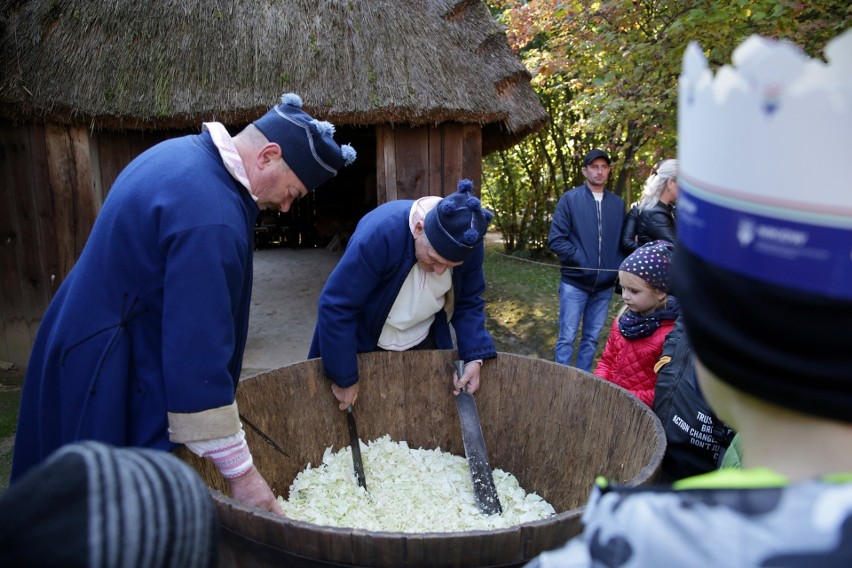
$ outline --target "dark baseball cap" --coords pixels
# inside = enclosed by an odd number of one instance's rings
[[[600,149],[592,149],[586,156],[584,160],[584,166],[588,166],[591,162],[598,158],[604,158],[608,164],[611,164],[610,158],[606,152]]]

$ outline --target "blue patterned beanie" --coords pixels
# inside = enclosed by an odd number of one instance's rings
[[[656,240],[641,246],[628,256],[620,265],[619,270],[634,274],[655,288],[667,293],[670,289],[670,270],[673,251],[673,245],[667,241],[661,240]]]
[[[482,209],[480,200],[472,195],[473,184],[470,180],[464,179],[458,183],[456,192],[446,197],[427,213],[424,222],[424,231],[429,242],[438,254],[450,262],[464,262],[474,249],[482,242],[493,215],[490,211]]]
[[[288,93],[281,96],[281,104],[275,106],[253,123],[266,137],[271,142],[277,143],[281,147],[284,160],[309,191],[314,189],[333,178],[343,166],[351,164],[356,159],[356,151],[349,145],[339,146],[333,139],[334,127],[331,123],[314,119],[302,110],[302,99],[294,93]]]

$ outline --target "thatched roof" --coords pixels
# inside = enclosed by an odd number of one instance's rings
[[[246,124],[267,110],[282,92],[298,92],[310,112],[340,125],[407,124],[420,125],[449,121],[483,124],[485,152],[511,144],[542,125],[548,118],[529,84],[530,74],[509,47],[504,34],[480,0],[230,0],[218,3],[201,0],[32,0],[0,0],[0,116],[15,120],[45,120],[88,125],[93,128],[146,130],[197,127],[202,120],[218,120],[227,124]]]

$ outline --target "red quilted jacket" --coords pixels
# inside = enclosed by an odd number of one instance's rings
[[[628,390],[652,408],[657,374],[654,369],[661,355],[664,340],[674,326],[675,320],[664,320],[658,329],[650,336],[632,340],[628,340],[620,333],[617,318],[613,323],[610,334],[601,357],[594,371],[595,375],[608,380]]]

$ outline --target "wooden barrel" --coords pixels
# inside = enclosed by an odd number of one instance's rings
[[[581,531],[580,516],[596,475],[630,486],[656,481],[666,443],[662,427],[652,410],[624,390],[578,369],[531,357],[500,353],[496,359],[487,361],[481,372],[481,389],[475,394],[491,465],[515,475],[524,490],[537,493],[557,509],[554,517],[500,530],[441,533],[398,533],[327,527],[275,516],[243,505],[227,496],[225,483],[210,464],[182,450],[180,454],[198,470],[212,489],[220,520],[220,566],[269,566],[458,567],[519,566],[543,551],[557,547]],[[277,495],[287,496],[291,482],[308,464],[319,465],[326,447],[338,450],[349,445],[345,413],[340,412],[317,358],[242,380],[236,396],[255,463]],[[360,388],[356,411],[359,434],[364,443],[388,434],[394,441],[406,441],[410,447],[437,448],[463,456],[464,450],[451,383],[455,351],[370,352],[359,356]],[[257,434],[246,422],[250,422],[280,445],[286,456]]]

